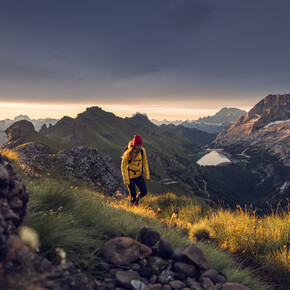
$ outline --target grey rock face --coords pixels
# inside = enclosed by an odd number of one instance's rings
[[[122,176],[119,168],[113,163],[111,158],[107,155],[94,148],[81,147],[77,147],[77,148],[70,150],[60,152],[56,155],[56,159],[64,163],[64,170],[66,175],[73,178],[80,179],[87,183],[94,184],[100,183],[103,190],[112,195],[119,191],[122,194],[126,194],[127,190],[124,185]]]
[[[216,147],[221,147],[227,150],[233,150],[240,154],[245,150],[253,149],[266,151],[278,157],[286,166],[290,166],[290,94],[284,95],[270,95],[262,100],[247,113],[239,119],[225,132],[220,133],[213,143]]]

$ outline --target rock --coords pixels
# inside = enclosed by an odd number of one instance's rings
[[[169,284],[173,289],[182,289],[186,287],[186,285],[183,281],[177,280],[173,280],[175,281],[170,281]]]
[[[167,239],[164,238],[160,238],[159,247],[159,256],[165,259],[170,259],[174,251],[174,250],[173,246],[169,243]]]
[[[166,270],[162,271],[160,275],[158,277],[158,282],[161,282],[159,283],[164,284],[169,283],[169,282],[174,280],[174,272],[171,271],[171,270],[167,268]]]
[[[146,290],[162,290],[163,286],[162,288],[162,285],[158,283],[158,284],[151,285],[146,288]]]
[[[176,262],[174,265],[174,271],[179,272],[181,272],[188,276],[192,277],[196,277],[197,275],[197,270],[195,265],[185,264],[187,263],[181,262]]]
[[[227,282],[227,278],[226,275],[220,272],[218,272],[218,276],[217,283],[223,284]]]
[[[223,284],[221,289],[224,290],[249,290],[251,289],[241,284],[237,283],[226,283],[224,284]]]
[[[149,247],[151,247],[155,245],[160,239],[160,233],[159,233],[152,228],[150,227],[144,227],[146,228],[142,228],[140,232],[140,241],[141,243],[146,245]]]
[[[139,276],[138,272],[132,271],[118,271],[116,274],[116,281],[119,286],[124,287],[128,289],[132,288],[131,287],[131,281],[134,280],[140,280],[140,276]]]
[[[144,266],[146,267],[141,267],[141,268],[139,272],[142,277],[150,278],[154,273],[154,270],[150,267],[148,267]]]
[[[152,268],[156,271],[157,271],[161,270],[165,268],[167,264],[167,262],[165,262],[162,258],[153,256],[149,256],[151,257],[148,257],[147,261],[147,265]]]
[[[138,280],[131,280],[131,288],[134,290],[142,290],[146,289],[147,285],[143,282]]]
[[[184,261],[193,263],[199,267],[200,268],[205,270],[209,269],[209,265],[201,249],[194,245],[191,245],[185,249],[183,253],[183,257]]]
[[[162,290],[171,290],[172,288],[169,284],[165,284],[162,286]]]
[[[34,125],[30,122],[26,120],[22,120],[14,123],[8,128],[5,131],[6,134],[9,142],[18,140],[18,139],[22,138],[26,138],[27,134],[34,130]]]
[[[184,281],[186,277],[184,273],[182,272],[175,273],[174,271],[174,280],[179,280]]]
[[[157,278],[158,278],[156,274],[155,274],[151,276],[149,280],[149,281],[151,284],[155,284],[157,282]]]
[[[180,248],[175,249],[174,254],[173,252],[172,258],[177,261],[182,261],[182,257],[183,251],[186,249],[184,248],[178,247]]]
[[[214,284],[219,283],[218,274],[219,276],[218,272],[212,269],[208,270],[205,270],[207,271],[203,272],[200,278],[201,279],[205,277],[210,279]]]
[[[109,272],[113,267],[113,265],[104,260],[101,260],[99,266],[100,264],[100,268],[101,270]]]
[[[195,290],[204,290],[200,284],[200,283],[193,279],[189,277],[186,279],[186,283],[188,287],[189,285],[190,289]]]
[[[139,264],[135,263],[131,263],[133,264],[129,264],[128,267],[130,270],[136,271],[140,271],[141,268]]]
[[[130,238],[126,237],[120,237],[111,240],[105,243],[103,247],[103,255],[106,260],[111,263],[118,266],[123,265],[127,265],[139,259],[143,259],[144,257],[149,256],[152,252],[150,248]]]
[[[213,282],[212,283],[211,279],[204,277],[205,278],[201,278],[199,282],[203,289],[208,290],[217,290],[217,288]]]

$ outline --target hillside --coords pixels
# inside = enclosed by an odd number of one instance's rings
[[[121,118],[116,116],[97,107],[86,108],[86,111],[78,115],[75,119],[67,117],[62,118],[57,124],[48,128],[43,128],[40,133],[51,139],[74,147],[79,146],[93,147],[111,156],[116,165],[119,166],[121,161],[120,157],[123,153],[129,141],[133,138],[134,134],[138,134],[142,137],[144,146],[148,153],[148,158],[151,175],[153,182],[151,186],[160,187],[159,181],[166,178],[177,180],[182,191],[202,193],[203,190],[199,187],[198,174],[196,174],[197,166],[190,157],[191,154],[195,154],[201,150],[201,145],[188,139],[187,137],[177,136],[168,132],[164,132],[162,129],[150,122],[146,116],[138,114],[131,118]],[[197,181],[191,177],[196,176]]]
[[[216,138],[217,134],[210,134],[206,132],[193,128],[188,128],[181,125],[176,126],[171,124],[172,125],[162,125],[160,128],[165,132],[169,133],[169,132],[174,134],[179,137],[185,137],[189,139],[190,141],[202,144],[202,145],[206,145],[210,143]]]

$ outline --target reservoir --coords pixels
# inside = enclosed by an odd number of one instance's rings
[[[209,153],[200,158],[196,163],[202,166],[215,166],[219,165],[223,163],[230,163],[231,161],[224,155],[215,151],[213,151]]]

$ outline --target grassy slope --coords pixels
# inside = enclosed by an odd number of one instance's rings
[[[85,188],[75,188],[64,182],[48,180],[26,182],[30,198],[27,216],[24,224],[38,230],[41,242],[41,251],[49,256],[57,247],[65,250],[69,259],[89,276],[96,276],[100,275],[97,269],[101,246],[110,238],[116,236],[128,236],[138,240],[140,229],[145,226],[150,226],[156,229],[176,247],[185,247],[191,243],[190,239],[185,235],[183,231],[179,231],[175,228],[170,228],[174,225],[159,223],[158,218],[158,212],[144,204],[141,208],[132,209],[126,206],[126,201],[109,200],[102,196]],[[235,263],[231,256],[209,244],[199,242],[198,246],[202,248],[212,268],[216,269],[225,273],[230,281],[244,284],[253,289],[267,289],[247,270],[242,270],[241,266]],[[163,201],[148,197],[148,201],[158,206],[166,206],[167,202],[177,205],[186,203],[189,207],[188,200],[172,200],[173,196],[168,195]],[[191,200],[192,210],[195,206],[198,215],[198,206]]]
[[[66,144],[53,140],[44,136],[38,132],[36,131],[31,131],[27,136],[27,137],[31,142],[35,142],[43,144],[48,146],[53,154],[59,152],[57,151],[63,150],[70,149],[70,146]]]

